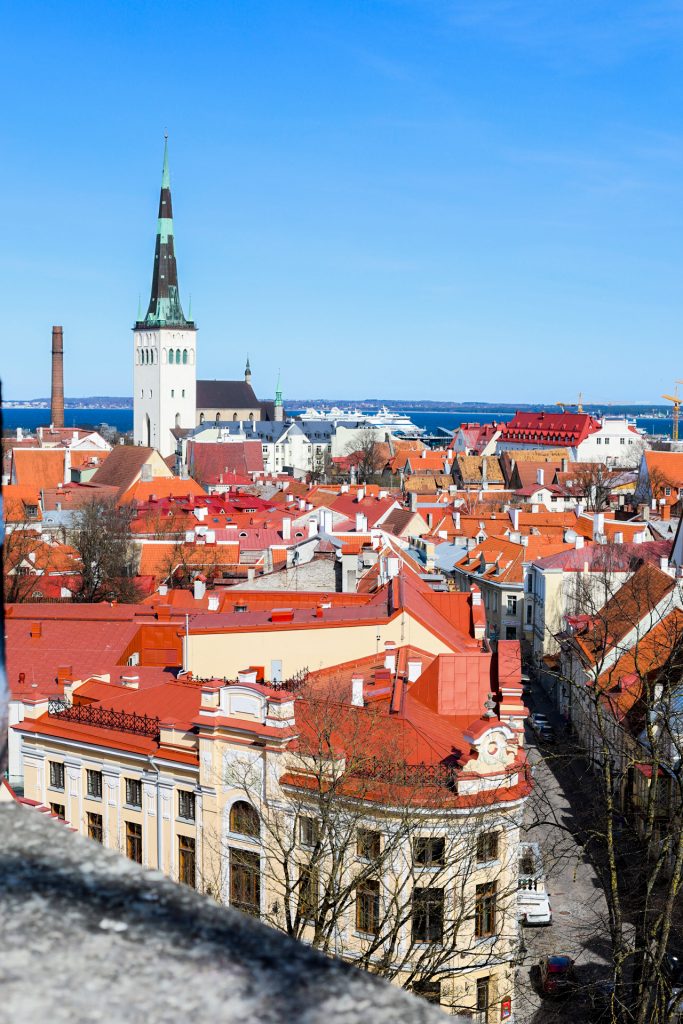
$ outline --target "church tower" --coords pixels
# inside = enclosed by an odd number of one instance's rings
[[[134,329],[134,444],[157,448],[164,459],[175,452],[176,446],[172,431],[176,428],[194,429],[196,418],[196,345],[197,331],[194,322],[185,318],[180,302],[174,241],[167,139],[165,145],[151,296],[146,315],[142,319],[140,310]]]

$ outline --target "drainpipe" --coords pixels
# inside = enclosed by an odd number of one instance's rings
[[[155,773],[157,778],[156,785],[156,806],[157,828],[157,869],[163,872],[162,859],[162,824],[161,803],[160,770],[154,760],[153,755],[148,755],[148,759],[150,766]]]

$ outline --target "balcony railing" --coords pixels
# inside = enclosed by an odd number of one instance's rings
[[[71,722],[75,722],[89,726],[126,732],[158,739],[160,732],[160,718],[104,708],[97,704],[70,704],[62,698],[51,698],[48,703],[48,715],[54,717]]]
[[[378,757],[373,757],[363,763],[363,765],[353,769],[354,774],[393,785],[410,786],[414,787],[433,786],[448,788],[453,792],[457,792],[457,769],[448,765],[439,764],[433,765],[421,764],[393,764]]]

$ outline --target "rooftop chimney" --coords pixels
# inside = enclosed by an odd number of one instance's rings
[[[56,427],[62,428],[64,424],[64,389],[63,366],[63,328],[59,326],[52,326],[52,367],[51,390],[51,423]]]
[[[351,702],[354,707],[364,707],[364,680],[362,675],[353,675],[351,680],[352,686],[352,693]]]
[[[544,472],[543,468],[538,468],[537,471],[537,482],[536,480],[538,486],[544,486]]]

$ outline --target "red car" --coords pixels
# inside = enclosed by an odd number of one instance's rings
[[[575,980],[573,959],[565,955],[549,955],[539,960],[540,982],[540,987],[542,995],[557,996],[568,993],[571,989]]]

